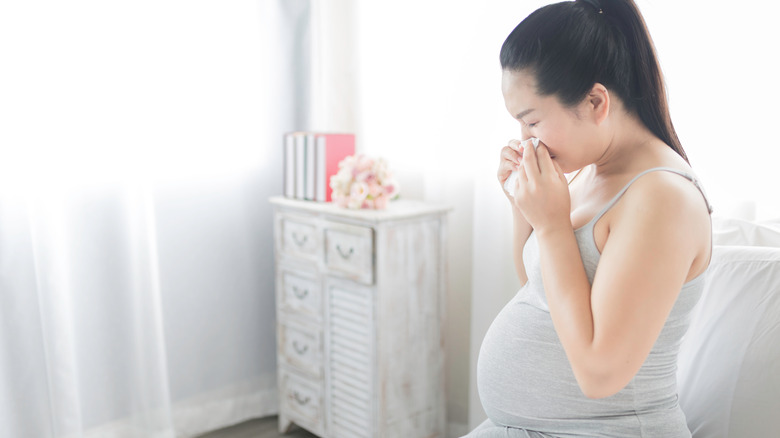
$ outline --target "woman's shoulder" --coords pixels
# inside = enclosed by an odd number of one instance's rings
[[[647,172],[633,182],[621,201],[612,209],[608,225],[610,238],[614,231],[620,228],[626,228],[642,235],[641,240],[647,243],[648,247],[657,248],[666,244],[672,245],[679,251],[689,254],[691,258],[691,265],[686,281],[698,276],[708,265],[711,252],[711,236],[710,205],[694,174],[683,168],[665,168]]]
[[[628,184],[625,196],[627,201],[636,207],[639,204],[670,209],[680,209],[685,210],[685,206],[700,204],[703,197],[700,181],[694,172],[689,168],[665,166],[660,166],[647,169],[637,174]]]
[[[683,213],[687,206],[697,206],[706,205],[709,214],[709,203],[704,192],[700,179],[688,162],[666,145],[659,142],[659,153],[653,155],[645,162],[637,163],[637,167],[632,171],[636,175],[632,177],[634,194],[633,198],[638,198],[636,202],[646,202],[659,207],[676,208],[681,210],[677,213]]]
[[[617,184],[623,184],[626,189],[626,197],[634,207],[644,203],[657,208],[674,209],[678,214],[682,214],[688,206],[694,206],[709,205],[700,180],[688,162],[658,139],[652,148],[648,148],[650,152],[637,160],[618,179]],[[669,211],[673,216],[675,211]]]
[[[569,177],[570,185],[570,191],[573,196],[580,194],[584,197],[590,197],[601,198],[601,202],[614,197],[638,198],[647,202],[655,203],[659,202],[664,203],[683,202],[692,196],[701,198],[704,194],[703,187],[699,178],[689,165],[666,163],[653,163],[623,171],[605,178],[597,176],[593,165],[585,167]]]

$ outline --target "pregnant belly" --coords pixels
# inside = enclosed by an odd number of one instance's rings
[[[499,314],[491,325],[482,343],[477,366],[477,385],[482,405],[489,418],[496,423],[519,427],[529,427],[528,421],[577,419],[608,415],[619,415],[630,404],[629,400],[620,400],[626,396],[620,394],[600,400],[592,400],[585,397],[577,384],[565,353],[554,329],[549,313],[516,297]]]

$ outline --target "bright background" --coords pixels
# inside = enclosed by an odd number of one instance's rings
[[[281,193],[281,133],[291,130],[355,131],[359,152],[385,157],[401,182],[403,196],[451,205],[447,342],[448,435],[457,436],[483,419],[473,377],[476,356],[487,325],[518,286],[512,267],[510,209],[494,177],[500,148],[520,134],[519,125],[506,113],[500,93],[499,48],[517,22],[547,1],[407,0],[385,1],[329,0],[244,0],[24,1],[0,0],[0,208],[2,223],[0,270],[6,339],[13,346],[20,329],[10,323],[27,324],[52,336],[40,346],[50,360],[41,370],[66,388],[48,399],[31,395],[28,402],[46,412],[28,411],[30,418],[50,418],[46,431],[85,430],[119,414],[151,406],[143,400],[175,400],[158,422],[162,428],[188,423],[176,414],[178,406],[204,406],[236,394],[250,408],[224,417],[226,422],[273,409],[272,253],[268,196]],[[668,87],[672,117],[682,142],[719,215],[756,219],[778,218],[778,141],[774,131],[779,114],[777,3],[757,0],[692,2],[669,0],[637,0],[655,42]],[[139,376],[149,392],[137,395],[130,384],[116,407],[81,387],[91,382],[77,373],[91,325],[80,328],[79,310],[93,307],[127,315],[127,328],[146,322],[162,330],[134,338],[132,330],[118,334],[150,348],[138,366],[154,363],[155,377]],[[39,269],[37,294],[7,288],[18,257],[12,225],[37,232],[30,270]],[[147,297],[135,308],[101,293],[126,287],[107,264],[105,253],[127,247],[130,263],[121,266],[128,279],[142,270],[144,295],[128,285],[128,297]],[[38,297],[42,307],[29,308],[41,321],[13,313],[23,298]],[[48,292],[39,272],[51,264],[50,278],[72,280]],[[15,365],[0,361],[0,383],[18,381]],[[0,408],[21,403],[12,393],[0,394]],[[204,357],[210,359],[196,373],[186,367]],[[82,289],[107,302],[89,301]],[[187,430],[202,430],[215,424],[200,423]]]

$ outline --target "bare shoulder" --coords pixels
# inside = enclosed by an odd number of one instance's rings
[[[674,172],[660,170],[647,173],[636,180],[626,192],[624,204],[630,212],[637,213],[649,214],[657,219],[664,218],[671,220],[682,219],[691,215],[708,218],[709,213],[704,196],[695,182],[687,177]],[[691,177],[695,179],[695,175],[691,172],[679,169]]]
[[[637,179],[626,192],[622,201],[616,207],[610,222],[610,231],[624,228],[634,234],[641,233],[645,241],[665,242],[674,245],[676,250],[690,255],[691,269],[687,278],[691,279],[708,267],[711,248],[711,225],[707,203],[703,194],[694,182],[682,175],[667,171],[654,171],[646,174]],[[690,177],[694,174],[686,172]]]

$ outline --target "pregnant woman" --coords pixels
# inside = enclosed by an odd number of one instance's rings
[[[711,258],[711,209],[671,123],[662,75],[646,25],[633,0],[581,0],[548,5],[532,13],[513,30],[501,47],[502,89],[507,110],[521,125],[522,141],[514,140],[502,149],[498,178],[502,188],[513,172],[518,172],[505,189],[514,217],[514,261],[522,287],[494,320],[482,343],[478,363],[478,390],[488,419],[467,437],[691,437],[678,402],[675,377],[678,348],[703,287],[703,276]]]

